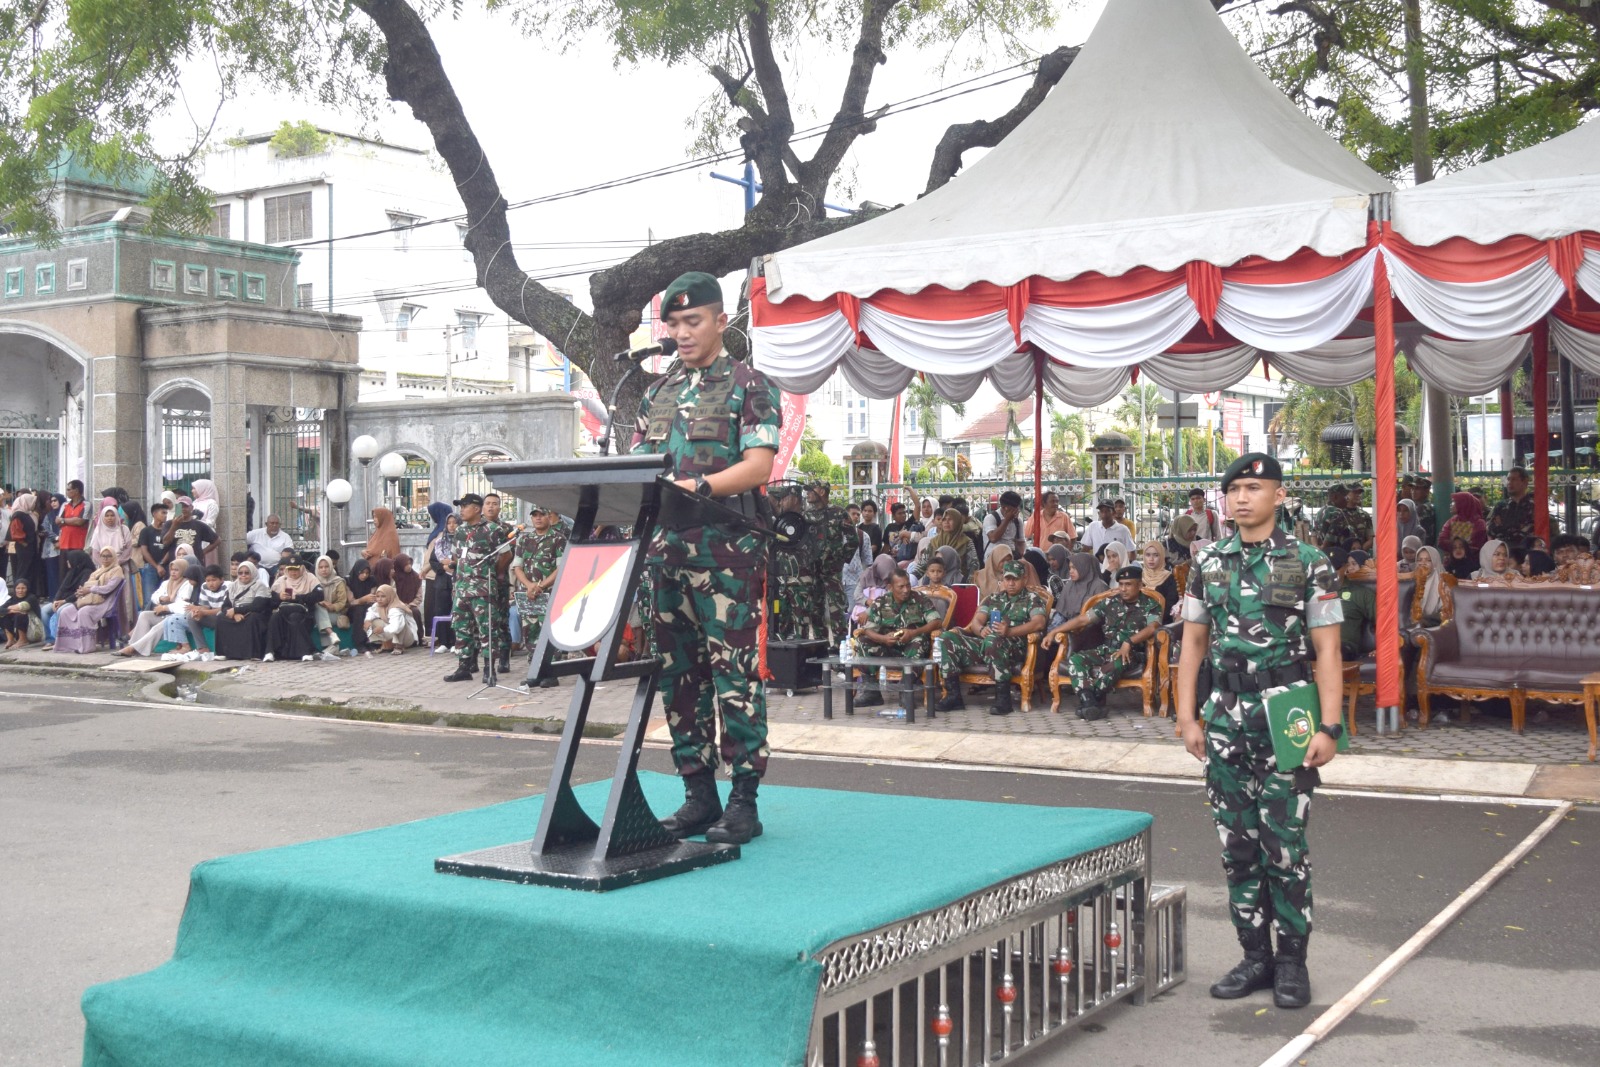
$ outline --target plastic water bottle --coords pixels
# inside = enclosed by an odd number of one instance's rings
[[[840,641],[838,657],[842,663],[849,663],[853,659],[850,640],[847,636]]]
[[[889,684],[889,680],[886,666],[880,666],[878,673],[878,686],[880,694],[886,692]]]
[[[942,667],[942,646],[943,636],[941,635],[934,638],[932,642],[931,658],[936,666]]]

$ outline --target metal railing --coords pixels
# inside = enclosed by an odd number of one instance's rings
[[[57,491],[62,484],[59,468],[60,434],[59,429],[38,427],[32,417],[13,412],[0,412],[0,486],[8,486],[15,489],[28,488]]]

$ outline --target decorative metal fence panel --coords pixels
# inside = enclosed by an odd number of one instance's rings
[[[325,420],[323,409],[297,408],[276,408],[268,411],[264,427],[265,451],[263,473],[267,499],[257,515],[277,514],[301,551],[319,548],[321,540],[320,518],[323,500]]]
[[[169,489],[181,495],[191,495],[194,480],[209,477],[212,469],[212,419],[209,410],[161,408],[159,413],[161,441],[160,474],[163,489]]]
[[[513,457],[504,451],[496,449],[484,449],[468,457],[462,464],[459,470],[458,491],[461,496],[469,493],[486,494],[492,490],[492,483],[483,473],[483,469],[486,464],[511,460]]]
[[[23,488],[59,491],[64,481],[59,467],[60,451],[60,429],[40,426],[36,417],[13,411],[0,411],[0,485],[14,490]]]

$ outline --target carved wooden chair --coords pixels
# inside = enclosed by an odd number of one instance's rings
[[[1051,711],[1060,713],[1061,689],[1071,683],[1061,672],[1070,652],[1096,647],[1103,639],[1099,624],[1095,623],[1071,635],[1067,641],[1060,641],[1050,671],[1050,685],[1052,696]],[[1119,677],[1114,689],[1137,688],[1142,692],[1144,716],[1152,716],[1157,701],[1160,687],[1161,663],[1163,646],[1159,638],[1161,631],[1157,629],[1157,638],[1150,643],[1144,669],[1137,677]],[[1098,593],[1085,602],[1080,615],[1087,615],[1095,605],[1106,598],[1118,595],[1118,591],[1114,589]],[[1165,613],[1164,599],[1154,590],[1142,590],[1142,595],[1154,600],[1162,617]]]
[[[1021,693],[1021,711],[1026,712],[1031,711],[1031,699],[1035,683],[1039,647],[1043,631],[1027,635],[1027,648],[1022,666],[1004,683],[1018,685]],[[998,684],[992,673],[986,670],[961,672],[958,676],[959,681],[968,685],[986,686]],[[1053,606],[1053,595],[1046,589],[1038,589],[1045,601],[1047,621]]]

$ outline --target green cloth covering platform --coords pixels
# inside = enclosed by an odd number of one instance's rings
[[[151,972],[87,989],[81,1005],[87,1021],[83,1063],[92,1067],[411,1067],[470,1064],[691,1065],[802,1064],[821,974],[815,953],[843,938],[947,904],[1010,877],[1143,833],[1152,817],[1139,812],[964,802],[816,789],[765,787],[759,800],[766,831],[733,862],[600,895],[435,873],[436,857],[528,838],[536,825],[542,796],[331,839],[212,860],[196,866],[173,960]],[[681,799],[681,784],[670,775],[639,775],[655,812],[670,812]],[[576,790],[588,811],[600,811],[610,783],[602,780]]]

